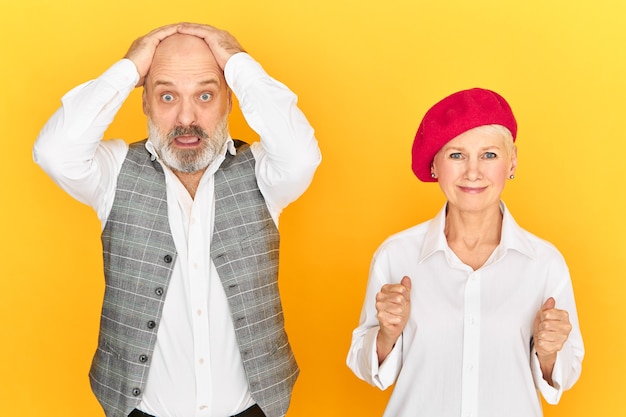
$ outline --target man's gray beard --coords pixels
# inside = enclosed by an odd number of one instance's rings
[[[205,131],[197,127],[184,128],[178,127],[166,134],[161,131],[149,117],[148,119],[148,131],[149,137],[163,163],[171,169],[175,171],[186,173],[193,173],[206,169],[219,155],[223,147],[229,136],[227,119],[226,117],[217,124],[211,138]],[[177,149],[172,145],[174,137],[190,133],[201,138],[202,149],[185,150],[187,149]]]

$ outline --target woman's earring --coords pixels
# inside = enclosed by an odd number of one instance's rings
[[[431,172],[431,176],[433,179],[437,177],[436,176],[434,172]]]
[[[515,177],[512,173],[509,177],[509,179],[513,180]]]

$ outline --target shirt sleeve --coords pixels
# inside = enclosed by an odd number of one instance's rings
[[[128,149],[127,144],[121,140],[102,141],[103,135],[121,106],[135,86],[139,78],[135,65],[129,59],[123,59],[115,64],[97,79],[82,84],[68,92],[62,99],[62,105],[46,123],[40,133],[33,148],[33,159],[59,186],[74,198],[94,208],[101,222],[105,222],[112,204],[118,174]]]
[[[376,342],[379,326],[375,304],[376,295],[384,283],[381,279],[382,275],[377,273],[375,255],[371,271],[364,303],[361,313],[359,325],[353,332],[351,344],[347,359],[347,365],[357,377],[382,390],[386,389],[396,381],[402,367],[403,336],[400,336],[392,350],[379,366]]]
[[[556,286],[549,288],[544,298],[554,297],[556,302],[556,308],[568,311],[570,321],[572,328],[567,340],[562,349],[558,352],[552,375],[553,387],[544,380],[534,345],[531,350],[531,369],[536,386],[548,404],[558,404],[563,392],[571,388],[579,379],[582,369],[582,363],[584,355],[584,346],[579,325],[572,284],[566,264],[562,261],[553,266],[550,271],[554,276],[558,277]]]
[[[260,140],[251,146],[256,162],[256,171],[259,187],[267,202],[270,211],[278,214],[290,203],[298,198],[310,185],[315,171],[322,159],[313,128],[297,105],[297,96],[283,84],[269,76],[260,65],[246,53],[238,53],[230,58],[225,67],[225,78],[238,100],[243,115],[250,127],[259,134]]]

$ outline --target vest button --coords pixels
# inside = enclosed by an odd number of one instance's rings
[[[133,388],[132,391],[132,395],[136,397],[140,395],[141,394],[141,390],[138,388]]]
[[[168,254],[169,255],[165,255],[163,259],[165,263],[171,263],[172,261],[172,256]]]
[[[150,329],[152,329],[156,327],[156,322],[151,320],[147,322],[147,327]]]
[[[155,294],[158,296],[162,296],[164,293],[164,289],[161,287],[159,287],[155,289]]]
[[[144,354],[143,354],[139,356],[139,361],[142,363],[146,363],[148,360],[148,356]]]

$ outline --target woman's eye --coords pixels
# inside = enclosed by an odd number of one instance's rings
[[[202,93],[199,97],[201,101],[206,102],[210,101],[212,97],[213,96],[209,93]]]
[[[170,102],[174,100],[174,96],[172,94],[166,93],[161,95],[161,99],[165,102]]]
[[[458,153],[454,153],[450,154],[450,158],[453,159],[460,159],[462,155],[461,154],[461,153],[456,152]]]
[[[485,154],[485,158],[488,159],[493,159],[497,157],[497,155],[495,153],[491,152],[486,152]]]

